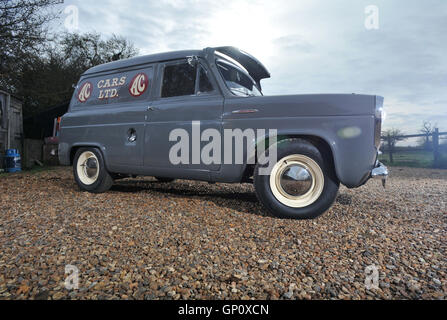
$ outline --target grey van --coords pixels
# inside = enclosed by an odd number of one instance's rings
[[[96,66],[86,71],[81,77],[71,100],[68,112],[62,117],[58,160],[65,165],[73,165],[74,178],[81,189],[92,192],[106,192],[116,179],[138,175],[153,176],[164,183],[178,179],[189,179],[213,182],[238,183],[253,182],[259,200],[270,213],[283,218],[314,218],[328,210],[335,200],[340,183],[350,188],[361,187],[370,177],[386,178],[389,172],[377,159],[380,144],[383,98],[375,95],[333,94],[263,96],[261,80],[271,76],[263,64],[246,52],[233,47],[219,47],[196,50],[170,52],[137,57]],[[187,145],[191,150],[183,150],[179,143],[183,138],[188,139]],[[274,164],[262,161],[268,155],[274,156]],[[211,143],[219,148],[206,155]],[[237,140],[244,148],[237,145],[226,146]],[[226,140],[226,132],[230,132],[234,135]],[[253,138],[252,131],[260,134]],[[208,160],[201,158],[205,153]]]

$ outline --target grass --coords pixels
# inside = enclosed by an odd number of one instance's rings
[[[393,163],[389,163],[389,154],[385,153],[379,156],[379,160],[385,164],[392,166],[416,167],[423,168],[433,168],[433,153],[430,151],[399,151],[393,154]],[[441,168],[447,168],[447,154],[441,154],[441,158],[440,162]]]

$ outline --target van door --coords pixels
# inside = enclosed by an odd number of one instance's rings
[[[200,135],[207,129],[211,129],[221,135],[222,125],[223,99],[213,78],[204,61],[189,64],[186,59],[160,64],[158,71],[159,76],[157,94],[158,98],[154,100],[147,113],[146,147],[144,151],[144,166],[149,167],[167,168],[183,170],[193,170],[216,171],[220,169],[220,161],[204,163],[200,156],[201,149],[214,139],[209,137],[208,141],[201,141]],[[170,141],[170,133],[176,130],[188,133],[188,162],[173,164],[170,158],[171,148],[179,142],[180,138],[176,141]],[[193,136],[192,123],[195,122],[196,133],[199,129],[199,135]],[[193,138],[195,144],[200,146],[199,150],[193,147]],[[212,149],[209,155],[214,156]]]

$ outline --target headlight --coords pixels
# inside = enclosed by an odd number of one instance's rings
[[[383,104],[384,98],[380,96],[376,96],[375,99],[376,100],[375,107],[375,126],[374,143],[377,149],[379,149],[381,141],[381,132],[382,120],[383,120],[385,116],[385,112],[383,108]]]
[[[384,113],[383,104],[384,98],[380,96],[376,96],[375,99],[376,100],[375,105],[375,117],[378,118],[383,119]]]

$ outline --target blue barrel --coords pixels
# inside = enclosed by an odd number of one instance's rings
[[[17,172],[21,171],[21,158],[19,153],[17,149],[8,149],[6,150],[5,163],[5,170],[10,173]]]

